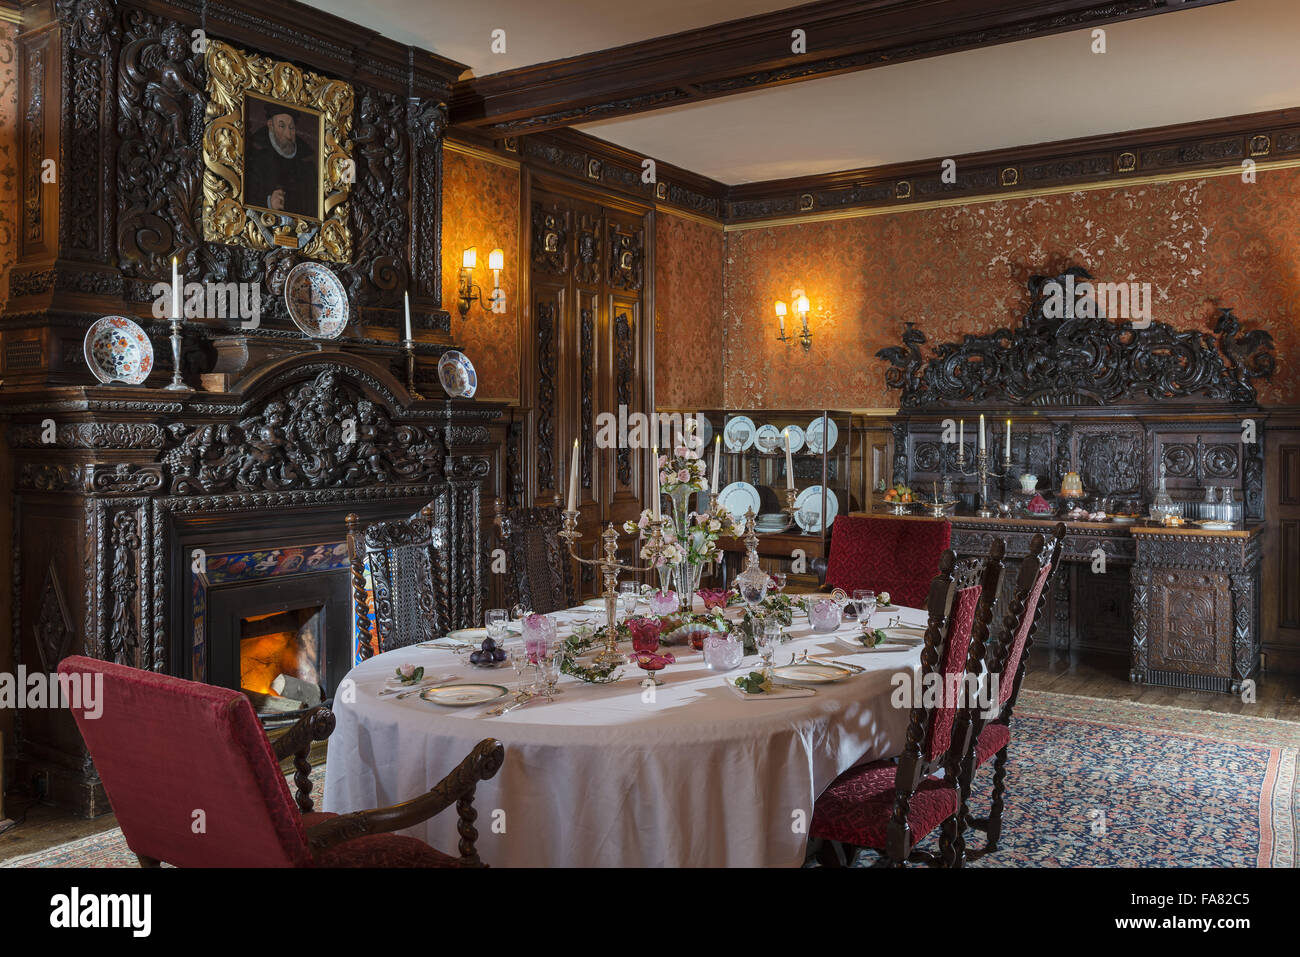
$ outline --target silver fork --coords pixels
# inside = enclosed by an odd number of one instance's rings
[[[516,697],[514,702],[508,705],[499,706],[488,711],[483,714],[484,717],[497,716],[506,714],[530,702],[535,697],[531,693],[521,692]]]

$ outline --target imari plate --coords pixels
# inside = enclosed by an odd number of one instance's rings
[[[347,325],[349,312],[347,296],[342,283],[330,269],[322,264],[313,262],[303,262],[292,268],[285,282],[284,291],[287,308],[291,318],[298,328],[312,338],[335,339],[342,335]]]
[[[439,380],[448,396],[454,398],[470,398],[475,394],[477,387],[477,376],[472,362],[461,351],[449,350],[441,356],[438,367]]]
[[[102,383],[120,381],[133,385],[143,384],[153,369],[154,357],[152,345],[143,329],[132,320],[119,316],[105,316],[94,323],[87,332],[84,342],[84,357],[91,372]]]

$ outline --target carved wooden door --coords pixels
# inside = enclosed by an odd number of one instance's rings
[[[652,408],[650,366],[653,330],[644,321],[651,313],[647,283],[650,261],[646,244],[651,223],[646,208],[532,178],[525,207],[528,219],[530,270],[528,292],[533,343],[525,342],[524,397],[530,408],[523,438],[527,504],[550,504],[555,496],[567,500],[569,467],[576,438],[579,451],[579,505],[583,555],[591,555],[599,545],[599,532],[611,521],[617,526],[639,514],[649,466],[648,454],[623,443],[597,447],[602,414],[630,416]],[[588,565],[577,571],[580,593],[593,594],[602,587]],[[634,557],[629,539],[621,534],[623,559]]]

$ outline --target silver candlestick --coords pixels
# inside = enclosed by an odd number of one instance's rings
[[[974,469],[967,470],[963,446],[959,446],[956,464],[957,470],[961,475],[979,476],[980,498],[980,507],[976,513],[978,517],[991,518],[997,514],[990,505],[988,490],[989,478],[993,477],[1000,478],[1006,476],[1011,465],[1010,451],[1008,447],[1001,472],[991,465],[987,448],[977,449]]]
[[[417,391],[415,385],[416,360],[415,343],[412,339],[405,339],[402,343],[406,358],[406,367],[407,389],[412,399],[420,400],[425,397]]]
[[[164,388],[168,390],[179,391],[191,391],[183,380],[181,372],[181,360],[182,338],[181,331],[183,320],[179,317],[170,318],[171,332],[170,337],[173,362],[173,375],[172,382]]]
[[[618,533],[611,522],[602,534],[604,558],[585,559],[576,552],[575,545],[582,535],[577,528],[579,511],[566,509],[563,514],[563,526],[558,535],[566,541],[570,556],[582,564],[591,565],[600,568],[605,588],[603,595],[607,620],[606,646],[595,656],[598,664],[611,664],[623,660],[624,656],[616,649],[617,637],[616,629],[617,619],[618,583],[620,570],[635,572],[651,571],[653,567],[642,567],[620,563],[617,559],[617,545]],[[648,547],[652,555],[658,555],[663,547],[663,535],[662,520],[651,523]]]

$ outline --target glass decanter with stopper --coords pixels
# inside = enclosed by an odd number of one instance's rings
[[[755,520],[753,510],[749,509],[746,514],[746,532],[744,540],[747,548],[746,563],[744,570],[736,577],[735,581],[741,598],[753,613],[766,596],[770,582],[768,574],[760,566],[757,550],[758,540],[755,529]]]
[[[1167,517],[1179,515],[1180,510],[1167,490],[1167,465],[1161,461],[1159,483],[1158,488],[1150,509],[1150,516],[1153,520],[1164,523]]]

